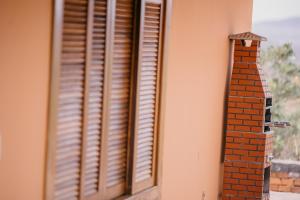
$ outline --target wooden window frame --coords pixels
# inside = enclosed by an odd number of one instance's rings
[[[54,154],[56,147],[55,140],[56,142],[56,118],[58,110],[57,99],[59,92],[59,82],[61,51],[61,46],[62,34],[61,36],[62,28],[63,8],[62,4],[63,0],[53,0],[52,9],[52,39],[51,37],[52,44],[50,70],[49,96],[48,111],[47,144],[45,164],[45,174],[44,197],[45,200],[52,200],[53,198],[54,175],[55,163]],[[160,97],[158,105],[158,118],[157,122],[158,126],[157,148],[156,163],[156,184],[152,187],[132,195],[128,184],[126,187],[129,194],[117,198],[117,200],[157,200],[161,199],[162,171],[162,162],[164,133],[164,125],[166,101],[166,78],[168,69],[168,58],[169,36],[170,30],[173,0],[162,0],[163,4],[163,14],[161,34],[162,35],[161,44],[161,56],[159,67],[161,68],[159,94]],[[135,37],[134,44],[138,43],[138,37]],[[132,59],[137,59],[135,54]],[[127,141],[132,142],[131,137]],[[128,177],[132,175],[127,172]],[[89,40],[88,41],[87,45],[90,45]],[[134,22],[139,23],[139,20]],[[130,160],[130,155],[127,156]],[[86,134],[84,130],[83,135]],[[85,143],[83,139],[83,146]],[[82,191],[82,184],[80,188]]]

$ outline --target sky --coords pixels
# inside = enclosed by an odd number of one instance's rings
[[[294,17],[300,17],[300,0],[254,0],[253,11],[253,22],[255,23],[264,21],[275,20],[279,20]]]

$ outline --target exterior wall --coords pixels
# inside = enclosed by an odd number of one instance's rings
[[[167,74],[166,100],[164,134],[163,179],[162,200],[178,200],[182,199],[197,200],[216,200],[222,182],[221,171],[221,155],[223,119],[223,112],[225,88],[228,72],[229,45],[228,34],[251,30],[252,0],[228,0],[224,1],[210,0],[174,0],[170,39]],[[0,7],[0,24],[2,28],[0,40],[0,89],[1,93],[0,102],[0,130],[2,137],[2,157],[0,161],[0,199],[18,200],[22,199],[41,200],[43,195],[47,121],[47,111],[49,78],[51,25],[51,6],[52,0],[3,0]]]
[[[221,187],[222,180],[221,173],[221,156],[224,97],[228,66],[230,44],[228,38],[228,34],[243,32],[251,30],[252,0],[228,0],[224,1],[210,0],[173,0],[173,6],[167,74],[166,102],[164,132],[163,168],[162,193],[163,200],[179,200],[183,199],[196,200],[216,200]]]
[[[2,0],[0,4],[0,28],[1,26],[0,40],[0,130],[2,137],[2,157],[0,161],[0,200],[42,200],[44,180],[44,167],[46,136],[48,85],[51,26],[51,0]]]

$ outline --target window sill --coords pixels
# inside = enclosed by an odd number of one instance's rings
[[[138,193],[134,195],[127,195],[119,198],[116,200],[160,200],[160,191],[158,186],[156,186],[151,188]]]

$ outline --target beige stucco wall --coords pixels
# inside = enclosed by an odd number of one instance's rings
[[[222,133],[223,107],[225,87],[229,56],[229,42],[227,36],[231,33],[236,33],[250,30],[252,17],[252,0],[173,0],[173,13],[171,27],[167,75],[165,128],[163,166],[163,187],[162,191],[163,200],[217,200],[220,177],[220,164]],[[201,199],[203,191],[206,197]]]
[[[229,43],[226,35],[230,33],[250,30],[251,22],[252,0],[174,0],[170,39],[170,49],[168,59],[166,98],[166,110],[164,131],[163,182],[163,200],[200,200],[203,192],[207,195],[205,200],[216,200],[220,182],[220,163],[222,132],[222,124],[224,93],[227,73]],[[43,195],[45,150],[46,144],[48,86],[49,80],[51,24],[51,0],[2,0],[0,5],[0,131],[2,138],[2,157],[0,161],[0,200],[41,200]]]
[[[49,57],[50,53],[51,19],[51,0],[0,0],[0,130],[2,138],[2,158],[0,161],[0,200],[41,200],[43,193],[43,180],[46,136],[47,102],[48,94]]]

